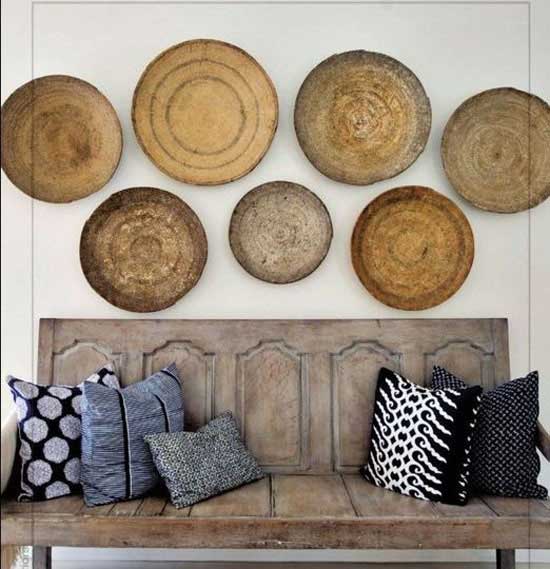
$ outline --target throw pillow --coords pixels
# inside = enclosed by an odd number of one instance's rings
[[[382,367],[378,379],[373,420],[370,452],[367,463],[360,471],[368,480],[378,486],[417,498],[453,504],[463,504],[467,501],[469,486],[469,456],[473,429],[482,391],[480,387],[473,387],[466,390],[432,390],[415,384],[394,372]]]
[[[473,434],[471,481],[473,488],[480,492],[503,496],[525,498],[547,498],[548,490],[537,483],[540,467],[540,461],[536,450],[537,422],[539,412],[538,387],[538,373],[534,371],[525,376],[504,383],[483,394],[477,423]],[[468,387],[464,381],[441,367],[433,366],[432,382],[433,388],[445,388],[449,386],[463,390]]]
[[[17,408],[19,440],[16,468],[17,477],[14,481],[18,501],[38,501],[78,493],[80,489],[81,417],[82,383],[76,386],[54,385],[38,385],[9,375],[7,381]],[[86,379],[107,389],[120,387],[112,365],[108,364]]]
[[[81,478],[86,505],[91,506],[132,499],[143,495],[158,485],[159,479],[148,448],[143,439],[144,435],[183,430],[183,404],[182,389],[177,368],[174,363],[142,381],[117,390],[111,390],[97,384],[89,383],[84,384],[84,394],[82,424],[82,469]]]
[[[243,444],[235,420],[230,412],[225,412],[195,433],[185,432],[145,436],[145,439],[150,448],[155,464],[169,491],[172,503],[179,508],[185,507],[264,477],[263,472],[255,459]]]

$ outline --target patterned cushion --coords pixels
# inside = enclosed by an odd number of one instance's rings
[[[18,479],[14,481],[17,486],[17,500],[22,501],[38,501],[80,492],[81,416],[82,383],[76,386],[52,385],[39,385],[9,376],[7,381],[17,407],[19,439],[18,462],[14,471],[18,473]],[[108,388],[119,388],[119,383],[111,364],[107,364],[85,380]]]
[[[146,436],[145,440],[149,445],[155,464],[169,491],[172,503],[179,508],[185,507],[264,477],[263,472],[252,455],[246,449],[241,439],[235,420],[230,412],[226,412],[214,419],[196,433],[184,432]]]
[[[109,390],[100,385],[85,383],[82,422],[82,482],[86,504],[92,506],[139,497],[153,489],[158,484],[159,478],[143,436],[151,434],[183,430],[183,404],[182,389],[177,368],[173,364],[142,381],[119,390]]]
[[[482,398],[477,424],[474,432],[472,450],[472,487],[481,492],[502,496],[528,498],[545,498],[549,492],[536,482],[540,471],[540,462],[536,448],[537,422],[539,410],[538,391],[538,372],[532,372],[526,376],[509,381],[484,394]],[[468,388],[466,382],[442,368],[435,365],[432,376],[432,384],[434,388],[443,388],[450,386],[461,389]]]
[[[360,470],[368,480],[378,486],[417,498],[454,504],[463,504],[467,501],[469,486],[469,456],[473,429],[482,391],[480,387],[474,387],[464,390],[433,390],[416,385],[391,370],[381,368],[377,385],[370,451],[367,464]]]

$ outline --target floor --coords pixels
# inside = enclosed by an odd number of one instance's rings
[[[120,561],[115,564],[111,561],[99,562],[95,561],[81,562],[75,565],[73,561],[61,561],[54,564],[54,569],[187,569],[239,569],[243,568],[248,569],[495,569],[495,565],[491,563],[354,563],[227,563],[219,562],[215,563],[201,562],[171,562],[149,561],[145,562],[131,561],[126,562]],[[517,569],[550,569],[550,563],[517,563]]]

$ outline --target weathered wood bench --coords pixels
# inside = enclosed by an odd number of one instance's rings
[[[550,548],[550,502],[478,496],[462,507],[423,502],[373,487],[356,473],[366,458],[376,381],[380,366],[391,367],[420,382],[429,375],[435,361],[471,381],[480,381],[487,389],[509,377],[507,320],[414,320],[254,321],[128,320],[42,320],[40,325],[38,381],[74,384],[105,362],[115,360],[123,383],[133,382],[175,360],[185,381],[184,388],[187,428],[195,428],[220,411],[231,408],[239,418],[246,443],[270,475],[264,480],[186,509],[177,511],[162,495],[95,508],[86,508],[80,496],[33,504],[19,504],[5,497],[2,504],[2,544],[34,545],[34,569],[51,567],[51,546],[98,547],[326,549],[496,549],[498,567],[513,567],[515,548]],[[550,439],[541,427],[539,445],[550,461]]]

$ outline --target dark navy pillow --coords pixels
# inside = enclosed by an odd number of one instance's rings
[[[360,469],[366,479],[380,487],[421,499],[461,505],[467,502],[469,490],[469,472],[471,439],[482,389],[478,386],[463,390],[433,390],[417,385],[395,372],[382,367],[378,378],[368,463]]]
[[[83,383],[76,386],[54,385],[40,385],[9,376],[7,381],[17,408],[19,437],[17,459],[13,481],[16,488],[16,496],[19,501],[40,501],[81,492],[80,480],[81,460],[81,404]],[[85,381],[96,383],[103,389],[109,389],[121,387],[111,364],[107,364],[89,377]]]
[[[537,422],[539,411],[539,400],[538,373],[534,371],[525,376],[506,382],[485,393],[482,397],[477,423],[473,435],[471,484],[478,492],[509,497],[544,499],[549,495],[547,489],[537,483],[540,470],[540,461],[536,450]],[[432,386],[437,389],[444,388],[464,389],[469,386],[461,379],[441,367],[434,366],[432,376]]]
[[[158,484],[159,478],[144,436],[158,433],[183,431],[184,421],[182,389],[176,364],[172,364],[142,381],[117,390],[107,389],[100,385],[89,383],[84,384],[84,395],[82,421],[82,466],[81,479],[86,504],[91,506],[132,499],[146,494]]]

